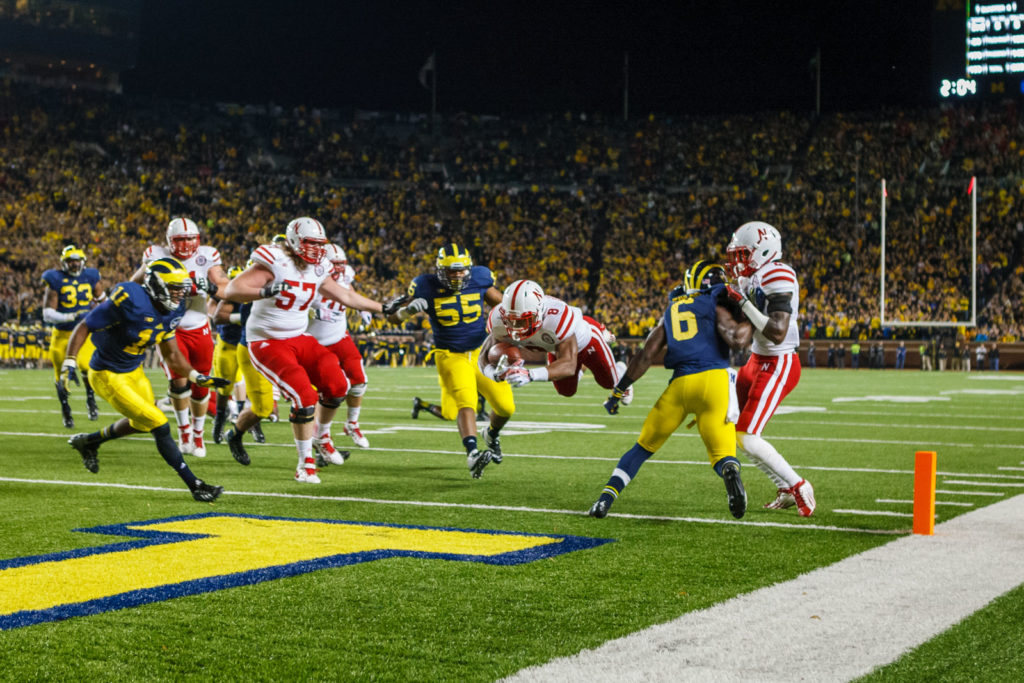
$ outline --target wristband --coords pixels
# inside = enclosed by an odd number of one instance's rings
[[[488,364],[483,368],[482,372],[485,377],[490,380],[494,381],[494,374],[496,369],[493,364]]]
[[[548,381],[549,377],[548,369],[545,367],[541,368],[536,368],[528,370],[531,381]]]
[[[765,314],[758,310],[755,304],[746,298],[741,305],[741,310],[751,322],[755,329],[762,333],[770,319]]]
[[[241,324],[241,313],[231,313],[228,317],[229,323],[238,325]]]
[[[189,381],[193,383],[197,383],[197,379],[200,374],[197,370],[193,369],[189,372],[188,377]]]

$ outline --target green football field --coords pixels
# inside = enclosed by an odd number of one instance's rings
[[[491,681],[805,573],[910,534],[915,450],[938,452],[937,523],[1024,492],[1024,374],[809,369],[764,434],[814,486],[819,506],[812,519],[760,507],[774,497],[774,486],[751,465],[742,470],[751,506],[742,521],[730,517],[723,482],[711,471],[696,431],[682,428],[643,468],[603,521],[585,515],[666,382],[668,373],[655,367],[636,386],[636,400],[615,417],[600,408],[606,393],[586,377],[577,396],[566,400],[544,383],[516,390],[517,413],[503,434],[504,461],[471,480],[455,426],[424,413],[411,420],[412,396],[436,400],[439,392],[433,368],[371,368],[361,423],[372,447],[322,471],[320,486],[294,483],[295,451],[288,423],[266,424],[267,445],[248,444],[253,465],[243,468],[207,435],[209,456],[186,459],[198,476],[227,490],[216,504],[196,503],[145,435],[104,444],[97,475],[87,472],[67,436],[108,424],[116,415],[102,401],[100,421],[88,422],[81,390],[73,396],[77,428],[63,429],[49,370],[0,370],[0,678],[7,680],[64,679],[414,680]],[[1024,669],[1024,589],[1018,587],[960,624],[871,675],[876,680],[1011,680]],[[336,424],[334,441],[343,448],[347,441]],[[734,644],[743,648],[743,628],[738,625]],[[158,395],[165,380],[152,373]]]

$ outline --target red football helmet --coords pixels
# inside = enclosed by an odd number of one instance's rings
[[[319,264],[325,256],[327,241],[323,225],[318,221],[309,217],[303,217],[292,220],[288,225],[285,232],[287,247],[300,258],[310,264]]]
[[[168,225],[166,235],[168,246],[173,256],[183,261],[194,255],[200,245],[200,234],[196,223],[186,217],[172,219]]]
[[[503,294],[502,308],[500,315],[503,323],[512,339],[518,341],[532,336],[540,326],[542,322],[541,314],[544,296],[542,289],[537,283],[529,280],[517,280],[507,287]]]

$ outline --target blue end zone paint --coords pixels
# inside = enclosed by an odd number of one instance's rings
[[[0,631],[48,622],[118,610],[181,597],[270,581],[320,570],[397,557],[406,557],[473,562],[496,565],[517,565],[610,543],[615,539],[526,533],[506,531],[394,524],[209,512],[152,520],[79,529],[73,531],[140,538],[140,540],[0,561],[0,571],[11,568],[197,539],[210,535],[130,528],[207,517],[230,517],[333,524],[510,535],[553,539],[550,543],[523,550],[488,556],[413,551],[381,550],[342,554],[293,563],[124,593],[96,600],[59,606],[50,609],[25,611],[0,616]]]

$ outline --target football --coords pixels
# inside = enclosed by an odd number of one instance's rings
[[[489,349],[487,358],[490,364],[497,364],[503,355],[508,355],[508,366],[522,359],[522,353],[520,349],[513,344],[507,343],[496,343]]]

